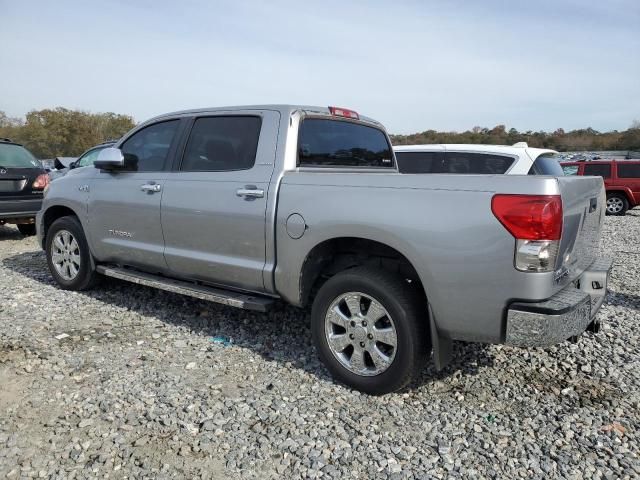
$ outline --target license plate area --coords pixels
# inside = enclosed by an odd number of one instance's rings
[[[10,193],[21,192],[24,188],[27,182],[27,179],[2,179],[0,182],[0,193]]]

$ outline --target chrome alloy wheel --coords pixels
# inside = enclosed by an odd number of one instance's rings
[[[622,199],[618,197],[611,197],[607,199],[607,211],[611,214],[616,214],[622,211],[624,207],[624,204]]]
[[[359,292],[347,292],[337,297],[332,303],[325,316],[325,334],[329,348],[336,359],[351,372],[363,376],[376,376],[387,370],[394,360],[397,348],[397,333],[393,320],[385,308],[377,300],[370,296]]]
[[[53,239],[51,251],[53,265],[57,273],[66,281],[71,281],[75,279],[79,272],[81,264],[81,257],[78,243],[72,234],[66,230],[60,230],[55,235]]]

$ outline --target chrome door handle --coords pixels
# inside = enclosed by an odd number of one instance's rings
[[[159,184],[144,184],[140,186],[141,190],[146,192],[149,193],[160,192],[161,190],[161,185]]]
[[[250,198],[263,198],[264,196],[264,190],[255,188],[241,188],[236,191],[237,196],[241,197]]]

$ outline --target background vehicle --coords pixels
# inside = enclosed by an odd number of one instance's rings
[[[71,169],[92,165],[101,150],[113,146],[115,142],[113,141],[108,141],[95,146],[87,150],[79,157],[64,157],[70,159],[70,161],[62,163],[57,163],[58,157],[55,164],[56,169],[50,172],[51,179],[59,178],[67,174]]]
[[[636,207],[640,204],[640,160],[601,160],[597,161],[577,162],[561,162],[565,175],[587,175],[599,176],[603,178],[607,196],[607,214],[614,215],[624,215],[628,209]]]
[[[511,146],[475,144],[434,144],[395,146],[394,150],[400,173],[441,173],[464,174],[527,174],[550,175],[558,176],[563,174],[558,162],[559,154],[552,150],[536,148],[530,148],[524,141]]]
[[[15,224],[23,235],[32,235],[36,233],[35,222],[35,214],[41,207],[43,191],[49,182],[49,178],[39,161],[24,147],[7,139],[0,139],[0,224],[10,223]]]
[[[317,351],[333,375],[344,383],[372,394],[402,389],[414,377],[432,350],[437,369],[449,362],[452,339],[529,346],[554,344],[598,325],[593,319],[604,298],[610,262],[598,258],[597,251],[605,201],[602,179],[527,175],[399,175],[389,140],[381,124],[347,109],[277,105],[183,111],[160,116],[135,128],[113,147],[102,150],[92,168],[80,169],[52,183],[38,218],[38,233],[53,277],[62,288],[76,290],[92,287],[100,274],[235,306],[265,312],[277,298],[297,306],[312,304],[311,323]]]

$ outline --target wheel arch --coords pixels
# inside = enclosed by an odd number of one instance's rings
[[[325,239],[319,242],[308,252],[303,263],[299,280],[299,301],[302,306],[307,306],[314,297],[314,293],[332,276],[342,271],[360,266],[369,265],[400,274],[409,283],[414,285],[422,302],[421,308],[424,313],[434,357],[435,365],[438,370],[444,368],[449,362],[451,358],[451,340],[446,336],[441,334],[428,299],[428,288],[419,272],[409,255],[394,246],[369,238],[358,236],[345,236]]]
[[[620,187],[616,188],[606,189],[606,194],[608,195],[613,193],[614,194],[623,194],[630,206],[631,205],[635,203],[635,202],[634,198],[630,189],[625,187]]]
[[[80,215],[71,207],[64,205],[52,205],[43,212],[41,225],[42,231],[41,239],[42,243],[41,247],[44,249],[46,241],[47,233],[51,225],[58,219],[67,216],[74,216],[82,223]]]
[[[426,291],[417,270],[407,256],[396,248],[385,243],[365,237],[351,236],[327,238],[315,245],[307,254],[303,262],[299,280],[300,296],[300,302],[302,306],[307,305],[311,299],[314,288],[327,279],[339,272],[356,266],[377,264],[381,269],[396,271],[412,282],[417,282],[426,298]]]

